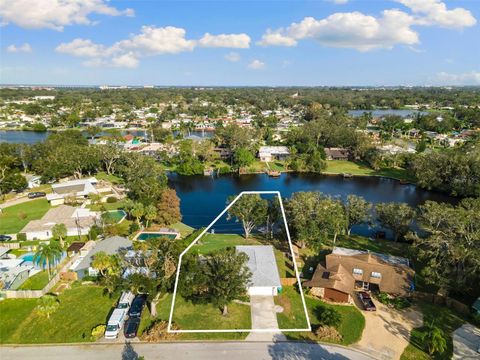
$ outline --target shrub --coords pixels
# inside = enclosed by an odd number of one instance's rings
[[[102,230],[99,226],[95,225],[93,226],[92,226],[90,230],[88,235],[89,237],[89,239],[91,239],[95,240],[98,236],[102,234]]]
[[[17,241],[26,241],[27,239],[26,234],[24,233],[18,233],[17,236]]]
[[[171,340],[176,338],[179,335],[175,333],[167,333],[168,325],[168,321],[157,321],[147,330],[149,331],[144,332],[141,338],[142,341],[153,342],[157,342],[163,340]],[[176,324],[172,323],[172,330],[179,330],[179,328]]]
[[[333,308],[326,307],[322,305],[320,305],[315,308],[316,315],[321,325],[326,326],[330,326],[337,327],[340,325],[341,321],[341,315],[338,311]]]
[[[92,339],[95,340],[99,339],[105,332],[106,328],[106,325],[104,324],[100,324],[93,328],[91,332]]]
[[[376,296],[376,297],[381,303],[390,307],[392,307],[398,310],[401,310],[407,308],[411,306],[411,302],[408,298],[400,297],[393,297],[385,293],[380,292]]]
[[[135,222],[132,222],[129,227],[129,233],[132,234],[136,232],[140,229],[139,225]]]
[[[231,167],[227,165],[228,166],[222,166],[218,168],[218,173],[221,174],[227,174],[232,172],[232,171]]]
[[[116,197],[110,196],[106,199],[107,204],[108,203],[115,203],[119,200]]]

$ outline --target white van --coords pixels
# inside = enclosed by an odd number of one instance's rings
[[[128,291],[124,291],[121,296],[119,301],[117,305],[117,309],[123,309],[128,310],[130,307],[135,297],[135,296],[132,292]]]
[[[105,335],[104,334],[105,339],[116,339],[122,328],[126,317],[127,311],[128,310],[120,309],[115,309],[111,315],[108,321],[106,328]]]

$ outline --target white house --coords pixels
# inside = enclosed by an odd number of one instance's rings
[[[98,182],[96,178],[92,177],[93,178],[74,180],[58,183],[52,185],[52,193],[47,194],[47,199],[53,207],[54,206],[64,204],[66,197],[73,197],[80,200],[87,198],[89,194],[98,194],[104,192],[110,192],[112,188],[106,187],[108,188],[101,189],[97,187]]]
[[[247,265],[252,274],[252,275],[248,289],[248,295],[252,296],[276,296],[282,287],[275,258],[273,246],[254,245],[256,246],[236,246],[236,251],[245,253],[249,257]]]
[[[52,238],[52,228],[57,224],[64,224],[67,229],[67,236],[87,235],[91,228],[99,219],[99,214],[86,208],[77,208],[65,205],[62,205],[58,207],[50,209],[41,219],[30,221],[19,233],[26,233],[27,240],[46,240]]]
[[[263,146],[259,148],[258,156],[261,161],[267,161],[267,162],[275,160],[285,160],[290,154],[290,152],[286,146]]]

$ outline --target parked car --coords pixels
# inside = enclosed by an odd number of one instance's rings
[[[358,293],[358,297],[359,299],[362,304],[364,310],[367,311],[376,311],[376,307],[370,295],[366,292],[362,292],[364,291]]]
[[[117,306],[118,309],[125,309],[126,313],[130,307],[135,297],[135,296],[132,292],[128,291],[123,291],[122,294],[118,303]]]
[[[29,193],[28,194],[28,198],[32,199],[41,197],[45,197],[46,195],[46,193],[44,192],[31,192]]]
[[[126,310],[122,309],[115,309],[111,315],[108,321],[104,337],[107,339],[115,339],[117,338],[120,331],[124,324],[126,316]]]
[[[12,237],[7,235],[0,235],[0,242],[2,242],[11,241],[12,239]]]
[[[126,321],[124,329],[124,334],[126,338],[135,338],[137,335],[138,329],[141,321],[140,317],[131,317]]]
[[[130,307],[128,314],[130,318],[135,317],[136,317],[140,318],[143,310],[143,308],[146,302],[146,295],[136,295]]]

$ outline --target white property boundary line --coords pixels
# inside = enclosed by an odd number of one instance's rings
[[[302,288],[292,243],[287,222],[284,208],[280,192],[278,191],[243,191],[210,223],[180,255],[177,270],[171,308],[168,325],[167,332],[172,333],[211,333],[256,332],[276,332],[281,331],[296,332],[311,331],[311,325]],[[290,250],[292,255],[295,273],[307,322],[308,328],[296,329],[283,329],[279,328],[271,329],[232,329],[192,330],[172,330],[171,328],[177,290],[181,266],[182,259],[185,253],[189,251],[192,246],[196,244],[199,239],[220,219],[241,196],[250,194],[273,194],[278,196],[285,227]]]

